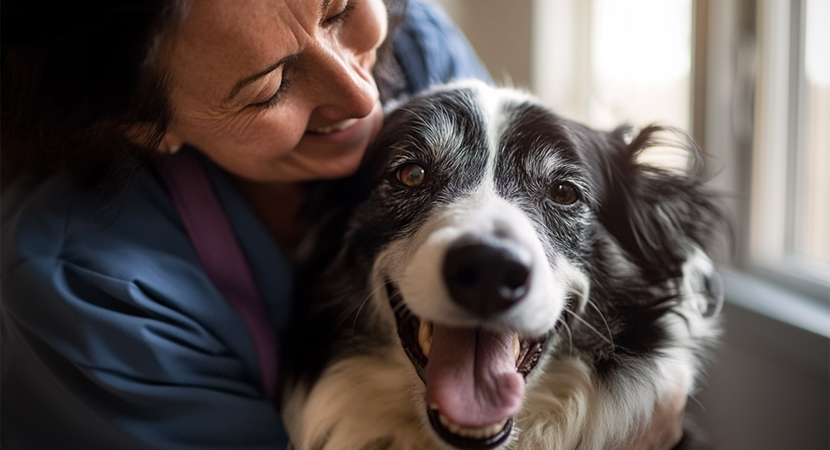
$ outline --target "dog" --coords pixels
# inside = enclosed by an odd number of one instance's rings
[[[323,273],[309,284],[297,341],[291,345],[282,417],[297,449],[604,449],[622,445],[648,425],[655,403],[679,388],[693,394],[705,362],[719,334],[720,282],[708,253],[725,223],[716,199],[707,191],[699,174],[700,150],[683,134],[655,126],[600,132],[559,116],[526,93],[464,80],[410,98],[387,115],[384,126],[356,175],[329,190],[328,205],[343,205],[344,215],[333,213],[319,235],[335,237],[310,271]],[[648,148],[673,146],[692,162],[688,167],[669,169],[643,162]]]

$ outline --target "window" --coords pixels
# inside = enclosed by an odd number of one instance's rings
[[[550,0],[537,2],[537,7],[544,10],[534,15],[540,20],[536,27],[536,79],[546,81],[534,83],[534,91],[566,115],[588,123],[595,127],[608,129],[626,122],[640,126],[655,122],[691,129],[690,112],[692,53],[692,0]],[[541,23],[553,17],[556,23]]]
[[[830,167],[830,54],[830,0],[803,0],[781,1],[768,0],[759,3],[757,14],[757,50],[758,66],[755,98],[750,223],[750,241],[748,247],[747,268],[784,282],[814,298],[830,300]]]
[[[604,129],[626,121],[638,126],[655,121],[687,129],[714,159],[715,187],[725,193],[737,219],[735,264],[740,270],[774,282],[819,304],[830,312],[830,164],[830,26],[830,0],[721,0],[535,0],[533,90],[546,102],[567,115]]]
[[[535,27],[537,47],[534,57],[536,79],[546,81],[534,84],[534,91],[563,114],[600,129],[610,129],[625,123],[640,126],[655,123],[691,130],[692,36],[693,13],[692,0],[542,0],[535,4],[542,11],[534,15],[540,20]],[[688,161],[676,152],[649,152],[647,156],[668,166],[683,167]],[[552,17],[557,21],[553,24],[542,23]]]

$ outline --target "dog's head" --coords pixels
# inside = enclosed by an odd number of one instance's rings
[[[709,240],[717,215],[715,206],[701,192],[700,181],[689,171],[665,171],[637,161],[642,151],[657,144],[658,127],[636,132],[624,127],[609,133],[596,131],[558,116],[523,93],[463,82],[415,97],[389,115],[384,128],[355,179],[362,184],[355,191],[365,199],[355,211],[342,255],[348,267],[365,267],[370,274],[371,302],[361,314],[375,314],[379,321],[391,324],[418,377],[423,381],[423,415],[439,441],[456,448],[496,448],[510,441],[513,417],[521,408],[526,383],[533,382],[534,370],[568,315],[583,310],[594,289],[614,289],[607,280],[627,280],[637,286],[656,286],[681,277],[686,260]],[[696,147],[688,141],[678,147],[693,159],[698,158]]]

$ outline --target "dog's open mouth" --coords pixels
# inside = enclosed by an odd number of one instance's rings
[[[512,416],[521,408],[525,378],[535,368],[547,338],[521,339],[514,333],[471,328],[458,328],[423,321],[406,308],[398,288],[388,281],[385,288],[397,321],[398,333],[405,351],[426,387],[427,414],[431,425],[443,440],[456,448],[473,449],[488,449],[498,447],[510,437],[513,425]]]

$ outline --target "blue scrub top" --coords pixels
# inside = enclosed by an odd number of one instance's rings
[[[209,280],[158,177],[145,169],[132,182],[107,193],[77,188],[60,175],[32,187],[19,179],[5,191],[2,199],[0,349],[2,375],[0,440],[3,449],[200,449],[205,448],[284,449],[288,442],[277,410],[262,394],[255,352],[242,320]],[[408,92],[416,92],[431,84],[459,78],[491,79],[465,39],[438,8],[431,4],[410,0],[405,20],[394,39],[395,54],[405,73]],[[269,316],[279,333],[284,333],[290,313],[291,264],[221,170],[208,163],[208,175],[259,282]]]

